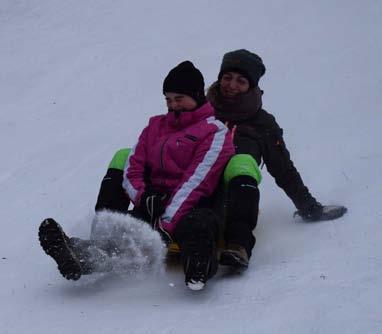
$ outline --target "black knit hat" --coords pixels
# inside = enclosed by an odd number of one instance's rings
[[[232,71],[233,72],[237,72],[244,76],[249,82],[251,88],[256,87],[258,84],[259,80],[264,74],[266,70],[262,60],[259,56],[249,51],[244,49],[233,51],[224,54],[220,70],[218,76],[219,82],[224,73]]]
[[[198,69],[194,67],[193,63],[189,61],[184,61],[171,70],[168,74],[163,83],[163,94],[169,92],[183,94],[189,96],[195,100],[199,106],[200,105],[204,104],[206,100],[205,96],[204,87],[204,81],[203,77],[201,73]]]

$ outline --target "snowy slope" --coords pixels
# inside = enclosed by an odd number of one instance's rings
[[[380,61],[382,57],[382,3],[376,0],[360,1],[234,1],[218,0],[173,1],[31,0],[0,0],[0,210],[2,218],[0,241],[0,333],[279,333],[382,333],[382,317],[380,309],[382,264],[381,195],[382,151],[380,145],[382,75]],[[260,83],[265,91],[264,107],[275,115],[282,127],[294,161],[314,195],[323,203],[342,203],[349,207],[349,213],[338,221],[316,224],[304,224],[292,218],[293,206],[268,175],[263,182],[260,219],[256,234],[258,241],[250,269],[243,276],[229,277],[222,270],[203,292],[196,293],[186,290],[179,268],[170,267],[162,277],[89,277],[77,283],[67,282],[59,276],[51,259],[44,255],[37,241],[37,228],[43,217],[54,216],[70,234],[86,237],[101,178],[114,151],[133,144],[150,116],[166,111],[161,89],[163,77],[181,60],[190,59],[201,69],[208,84],[215,81],[223,52],[243,47],[255,51],[263,57],[268,71]]]

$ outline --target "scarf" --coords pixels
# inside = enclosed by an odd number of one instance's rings
[[[221,95],[219,85],[216,81],[209,89],[207,94],[207,98],[211,103],[215,110],[215,117],[224,122],[231,122],[244,121],[253,117],[262,106],[262,102],[261,97],[263,92],[258,86],[254,88],[249,90],[247,93],[241,94],[233,98],[227,98]]]

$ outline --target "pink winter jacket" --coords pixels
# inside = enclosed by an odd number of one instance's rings
[[[198,202],[201,198],[210,196],[216,188],[223,170],[230,157],[235,153],[229,130],[219,121],[214,116],[214,111],[209,102],[194,111],[182,112],[177,119],[173,112],[151,118],[148,125],[141,134],[137,143],[129,155],[125,168],[123,186],[134,204],[138,205],[145,188],[145,176],[148,170],[151,184],[153,189],[170,195],[165,211],[161,218],[160,227],[172,235],[177,224]]]

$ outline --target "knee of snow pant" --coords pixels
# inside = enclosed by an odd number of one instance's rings
[[[117,151],[113,157],[108,167],[109,168],[121,170],[123,171],[128,157],[131,151],[131,148],[125,148]]]
[[[219,220],[216,214],[211,209],[207,208],[197,208],[192,211],[181,220],[176,227],[174,234],[175,241],[179,243],[180,247],[192,239],[197,235],[202,235],[206,240],[211,240],[215,243],[217,242],[219,234]]]
[[[259,200],[260,196],[256,181],[253,177],[244,175],[245,176],[238,176],[232,179],[229,184],[226,205],[226,224],[224,234],[224,238],[227,243],[235,243],[245,247],[249,256],[251,255],[251,251],[255,244],[256,239],[253,234],[253,231],[257,224]]]
[[[258,185],[261,183],[262,177],[260,169],[255,159],[251,155],[247,154],[236,154],[231,158],[226,167],[224,171],[224,181],[225,185],[229,184],[231,180],[238,176],[245,176],[243,175],[249,176],[255,179]]]

